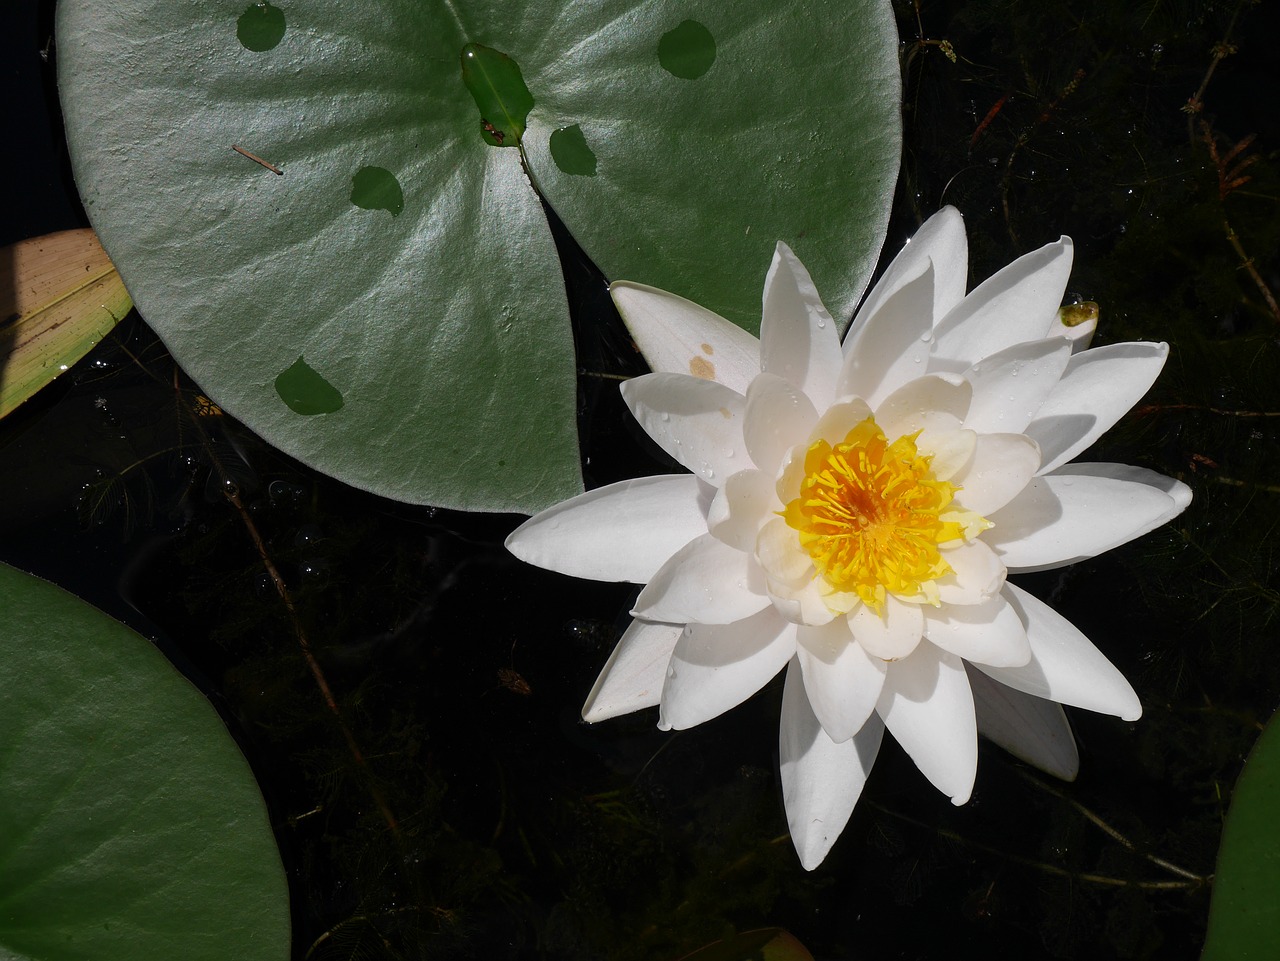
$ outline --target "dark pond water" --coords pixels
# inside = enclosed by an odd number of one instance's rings
[[[658,733],[652,712],[585,727],[576,712],[623,626],[634,588],[579,582],[518,565],[500,546],[519,519],[405,507],[340,486],[271,449],[225,416],[188,417],[200,395],[136,314],[72,372],[0,426],[0,559],[58,582],[152,637],[216,702],[262,780],[293,889],[296,958],[677,958],[733,929],[783,925],[821,958],[1196,958],[1200,952],[1220,827],[1241,762],[1280,698],[1276,637],[1280,321],[1263,293],[1280,289],[1274,4],[1169,2],[897,4],[905,82],[905,158],[887,248],[891,252],[940,204],[955,203],[967,217],[974,283],[1024,251],[1068,232],[1077,243],[1073,291],[1102,306],[1099,342],[1167,339],[1174,354],[1154,392],[1087,458],[1137,463],[1186,480],[1197,501],[1172,527],[1073,569],[1022,580],[1080,626],[1134,682],[1146,711],[1137,724],[1070,710],[1083,758],[1076,783],[1058,784],[984,743],[973,802],[957,810],[887,740],[860,806],[832,855],[816,873],[802,872],[787,840],[776,767],[777,683],[728,716],[683,734]],[[5,62],[22,114],[10,122],[10,189],[0,242],[83,224],[61,146],[51,67],[39,56],[51,32],[51,3],[19,0],[0,12]],[[581,428],[588,485],[672,469],[624,414],[613,378],[643,371],[589,261],[560,237],[579,343]],[[248,516],[296,597],[303,626],[367,763],[358,765],[318,694],[295,635],[246,529]],[[224,473],[233,478],[245,515],[226,499]]]

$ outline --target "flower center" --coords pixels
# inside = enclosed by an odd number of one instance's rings
[[[834,447],[819,439],[807,451],[799,494],[781,513],[788,525],[799,532],[799,541],[833,592],[853,593],[880,612],[887,592],[911,600],[939,603],[935,580],[952,572],[938,546],[965,537],[967,531],[991,526],[983,519],[958,509],[949,509],[957,486],[936,479],[931,470],[932,456],[918,452],[915,433],[889,442],[872,417],[865,419]]]

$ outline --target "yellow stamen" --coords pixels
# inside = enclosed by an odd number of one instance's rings
[[[952,505],[957,486],[935,479],[931,469],[932,456],[918,452],[915,441],[919,432],[889,442],[871,416],[853,428],[836,447],[819,439],[807,451],[799,494],[781,512],[787,524],[799,532],[799,540],[832,592],[855,593],[880,613],[888,593],[909,600],[939,605],[937,579],[953,572],[939,550],[939,545],[973,536],[992,525],[982,517]]]

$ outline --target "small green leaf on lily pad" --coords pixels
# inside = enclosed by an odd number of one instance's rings
[[[480,112],[480,125],[483,138],[490,146],[515,147],[520,145],[526,126],[528,116],[534,105],[534,99],[525,82],[519,66],[512,58],[501,52],[477,43],[468,43],[463,48],[461,56],[461,72],[463,83],[471,94]]]
[[[1232,796],[1221,839],[1202,961],[1272,961],[1280,944],[1280,719],[1280,711],[1269,721],[1247,759]]]
[[[686,20],[662,35],[658,44],[658,58],[662,67],[674,76],[689,80],[697,79],[708,73],[716,58],[716,45],[714,37],[705,25],[695,20]]]
[[[587,143],[580,125],[575,124],[552,131],[549,140],[549,148],[553,161],[560,170],[567,174],[575,176],[596,176],[597,158]]]
[[[86,958],[143,961],[283,961],[290,956],[290,930],[287,885],[265,807],[251,770],[212,706],[146,639],[53,585],[0,564],[0,868],[0,958],[10,961],[81,961]]]
[[[296,413],[309,416],[336,412],[344,406],[343,394],[307,363],[301,355],[295,362],[277,376],[275,383],[276,392],[288,407]]]
[[[373,210],[388,210],[393,216],[397,216],[404,210],[404,197],[402,188],[397,178],[387,169],[375,166],[364,166],[352,178],[351,202],[362,209]]]
[[[269,3],[255,3],[243,12],[237,20],[237,36],[241,44],[250,51],[263,52],[271,50],[281,42],[286,30],[285,12]]]

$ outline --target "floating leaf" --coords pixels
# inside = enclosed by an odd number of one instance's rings
[[[289,918],[286,882],[265,808],[249,767],[213,708],[148,641],[55,586],[0,564],[0,868],[0,957],[8,961],[68,961],[87,958],[138,961],[264,961],[289,957]]]
[[[132,303],[122,281],[91,229],[63,231],[0,248],[0,418],[7,414],[79,360],[130,311]]]
[[[677,291],[754,330],[759,324],[759,288],[778,239],[797,249],[836,316],[849,316],[879,250],[898,163],[900,88],[895,27],[887,0],[788,0],[727,4],[703,0],[549,0],[545,3],[295,0],[281,7],[288,27],[269,51],[248,50],[237,26],[247,8],[137,0],[63,0],[58,4],[59,78],[74,168],[85,206],[148,320],[212,399],[273,444],[343,481],[402,500],[471,509],[532,511],[581,489],[576,436],[576,370],[559,261],[534,183],[603,273]],[[341,417],[302,417],[282,401],[273,383],[301,354],[345,399]],[[360,172],[388,171],[400,190],[367,210]],[[233,144],[278,167],[281,177],[230,148]]]
[[[1220,845],[1205,946],[1201,961],[1269,961],[1274,958],[1280,939],[1280,823],[1280,726],[1276,714],[1267,725],[1247,759],[1232,796]]]

